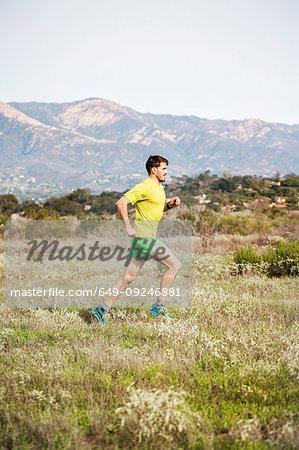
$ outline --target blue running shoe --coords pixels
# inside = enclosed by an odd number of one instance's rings
[[[167,311],[164,306],[152,306],[149,310],[151,313],[158,317],[168,317],[174,319],[175,319],[175,317],[167,312]]]
[[[100,323],[102,323],[107,324],[109,319],[109,315],[104,311],[102,307],[97,307],[99,308],[94,308],[92,311],[93,314],[99,322]]]

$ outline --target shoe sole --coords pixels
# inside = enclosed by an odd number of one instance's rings
[[[166,314],[162,314],[157,311],[158,310],[153,310],[149,309],[149,312],[156,316],[156,317],[160,317],[164,318],[168,317],[174,319],[175,319],[175,317],[167,313]]]

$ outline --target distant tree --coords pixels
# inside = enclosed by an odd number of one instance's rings
[[[299,179],[295,178],[288,178],[284,180],[283,180],[281,184],[282,186],[293,187],[297,187],[298,189],[299,185]]]
[[[292,197],[297,195],[298,198],[298,193],[296,189],[292,187],[284,186],[278,186],[278,187],[277,191],[278,195],[283,196],[292,196]]]
[[[60,216],[58,212],[50,209],[42,208],[37,212],[35,219],[36,217],[36,220],[56,220],[60,219]]]
[[[198,200],[193,197],[195,196],[190,195],[186,194],[188,195],[184,195],[180,196],[181,202],[188,207],[192,207],[193,206],[198,205]]]
[[[217,175],[210,175],[210,171],[208,170],[203,173],[201,173],[198,177],[199,182],[201,187],[208,187],[212,185],[214,181],[218,179]]]
[[[10,215],[14,213],[18,213],[22,209],[20,204],[19,203],[17,198],[12,194],[3,194],[5,195],[0,195],[0,214],[6,214]]]
[[[91,192],[89,188],[84,188],[86,189],[78,189],[74,191],[66,196],[67,199],[81,204],[88,203],[90,202],[90,198]]]
[[[247,175],[243,177],[242,185],[244,188],[251,189],[255,190],[259,192],[263,189],[264,185],[264,180],[261,178],[254,177]]]
[[[221,178],[218,180],[214,181],[211,187],[213,190],[225,192],[231,192],[235,190],[237,188],[238,184],[231,178],[229,179]]]
[[[38,211],[43,207],[33,201],[28,201],[28,200],[23,203],[23,208],[24,216],[27,218],[35,220],[37,216]]]
[[[44,208],[56,211],[61,215],[63,216],[74,215],[78,215],[82,210],[83,212],[83,207],[80,203],[73,201],[70,200],[65,197],[61,197],[63,198],[53,198],[49,200],[44,204]]]
[[[91,206],[91,210],[93,213],[100,214],[113,214],[117,213],[117,211],[115,193],[108,192],[104,192],[99,196],[95,198],[94,198]]]
[[[282,178],[286,179],[290,178],[294,178],[298,180],[299,179],[299,175],[297,175],[293,172],[288,174],[287,174]]]
[[[288,205],[293,206],[298,205],[298,191],[297,193],[295,189],[293,189],[288,193],[286,201]]]
[[[36,219],[39,220],[47,220],[49,216],[49,210],[48,210],[44,208],[42,208],[36,215]]]

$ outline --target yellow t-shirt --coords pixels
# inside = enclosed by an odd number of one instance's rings
[[[135,203],[136,211],[136,217],[135,226],[138,237],[155,237],[157,232],[158,222],[162,219],[166,198],[164,188],[160,183],[156,184],[149,176],[148,178],[134,187],[124,195],[130,202],[133,206]]]

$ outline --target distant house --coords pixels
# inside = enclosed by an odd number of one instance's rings
[[[28,220],[24,217],[22,217],[19,213],[13,213],[11,216],[11,220],[14,221],[25,221]],[[20,213],[23,214],[25,213]]]
[[[17,213],[13,213],[11,216],[11,220],[17,220],[21,218],[21,216]]]
[[[276,203],[278,204],[282,204],[286,203],[286,197],[277,197],[276,199]]]
[[[234,205],[234,204],[232,205],[228,204],[226,205],[221,207],[221,211],[227,211],[231,212],[236,210],[237,208],[238,210],[238,205]]]
[[[239,206],[232,204],[234,205],[226,205],[226,210],[229,211],[233,211],[237,209],[238,207]]]
[[[278,196],[280,197],[276,197],[276,201],[271,203],[270,206],[272,208],[285,208],[287,207],[286,202],[287,198],[286,197],[282,197]]]
[[[276,208],[287,208],[287,205],[285,203],[279,204],[273,202],[273,203],[270,204],[270,207],[273,208],[273,207]]]
[[[194,197],[197,201],[198,199],[199,204],[203,205],[206,204],[210,203],[211,201],[206,198],[207,197],[206,194],[201,194],[203,195],[198,195]]]
[[[270,206],[271,199],[267,197],[262,197],[246,202],[243,202],[243,204],[246,208],[253,209],[261,209],[270,207],[271,205]]]

